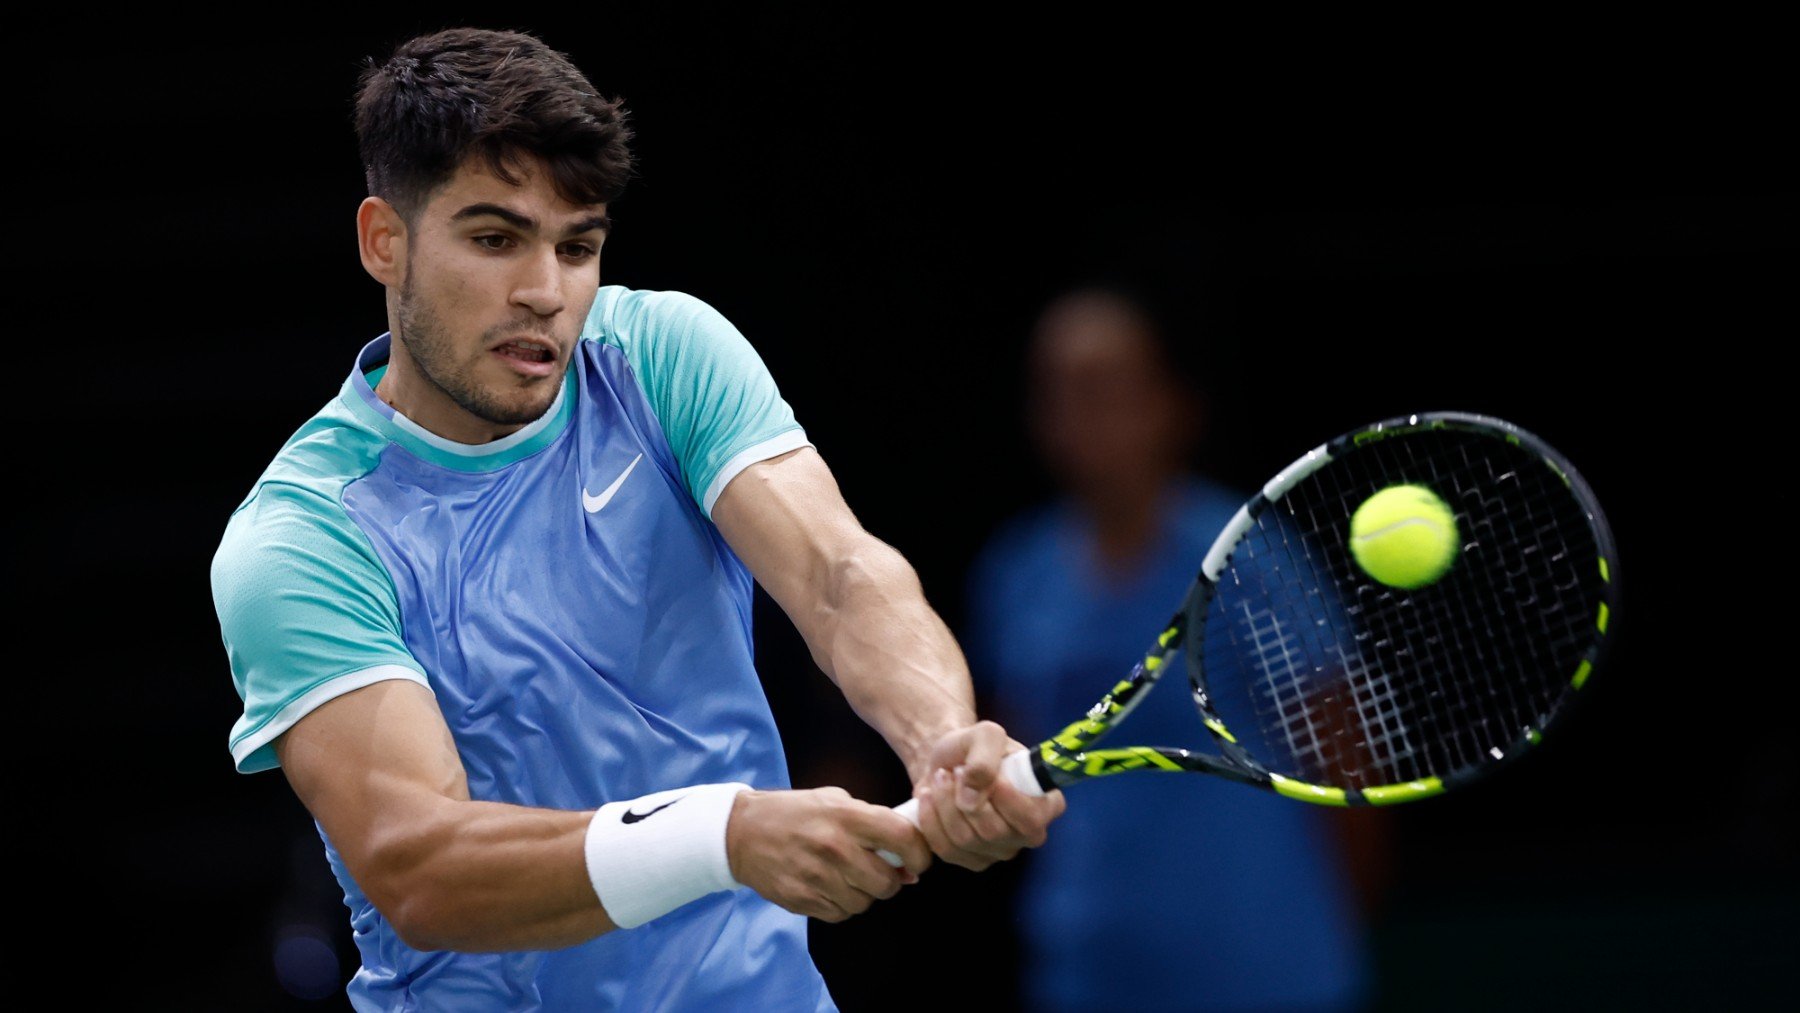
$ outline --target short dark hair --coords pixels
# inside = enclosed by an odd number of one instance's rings
[[[507,170],[506,162],[528,152],[545,159],[557,194],[572,204],[608,203],[619,196],[632,173],[628,116],[620,101],[603,98],[567,57],[531,35],[512,31],[454,28],[404,40],[384,62],[365,57],[355,100],[354,121],[369,193],[390,202],[411,227],[433,191],[450,180],[468,156],[482,156],[495,176],[515,185],[521,181]]]

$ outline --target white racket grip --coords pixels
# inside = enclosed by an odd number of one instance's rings
[[[999,768],[999,776],[1021,792],[1032,797],[1042,797],[1047,793],[1039,784],[1031,767],[1030,750],[1020,750],[1004,756]],[[920,826],[918,798],[912,798],[893,808],[916,827]],[[877,854],[892,866],[900,867],[904,861],[897,855],[884,849],[877,849]]]

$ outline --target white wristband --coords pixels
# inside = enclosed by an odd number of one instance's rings
[[[690,786],[647,794],[633,800],[607,803],[595,811],[584,840],[587,870],[597,896],[613,923],[622,928],[633,928],[710,893],[741,886],[731,875],[726,848],[726,828],[736,795],[750,786],[736,782]]]

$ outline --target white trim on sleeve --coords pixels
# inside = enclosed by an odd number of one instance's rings
[[[258,749],[272,741],[317,707],[334,698],[375,683],[392,679],[404,679],[416,682],[430,690],[429,682],[418,672],[405,666],[388,664],[359,670],[329,679],[282,707],[272,720],[231,747],[234,763],[240,769],[247,758]]]
[[[731,479],[751,464],[802,447],[813,447],[803,429],[795,428],[784,432],[750,447],[733,456],[720,470],[709,485],[703,498],[703,510],[710,520],[714,503]]]

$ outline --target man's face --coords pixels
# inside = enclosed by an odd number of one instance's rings
[[[1055,476],[1079,490],[1127,485],[1149,476],[1159,476],[1178,463],[1188,437],[1182,430],[1184,419],[1179,391],[1159,365],[1153,340],[1131,314],[1106,298],[1082,297],[1066,301],[1042,318],[1034,335],[1029,378],[1032,429],[1040,452]]]
[[[523,180],[517,188],[490,174],[481,158],[466,159],[453,178],[433,193],[407,237],[405,274],[398,298],[396,336],[428,384],[442,395],[434,411],[456,415],[445,401],[474,417],[461,420],[479,428],[480,422],[516,427],[541,417],[553,401],[598,288],[600,251],[605,235],[605,205],[572,205],[559,198],[541,161],[529,156],[508,168]]]

